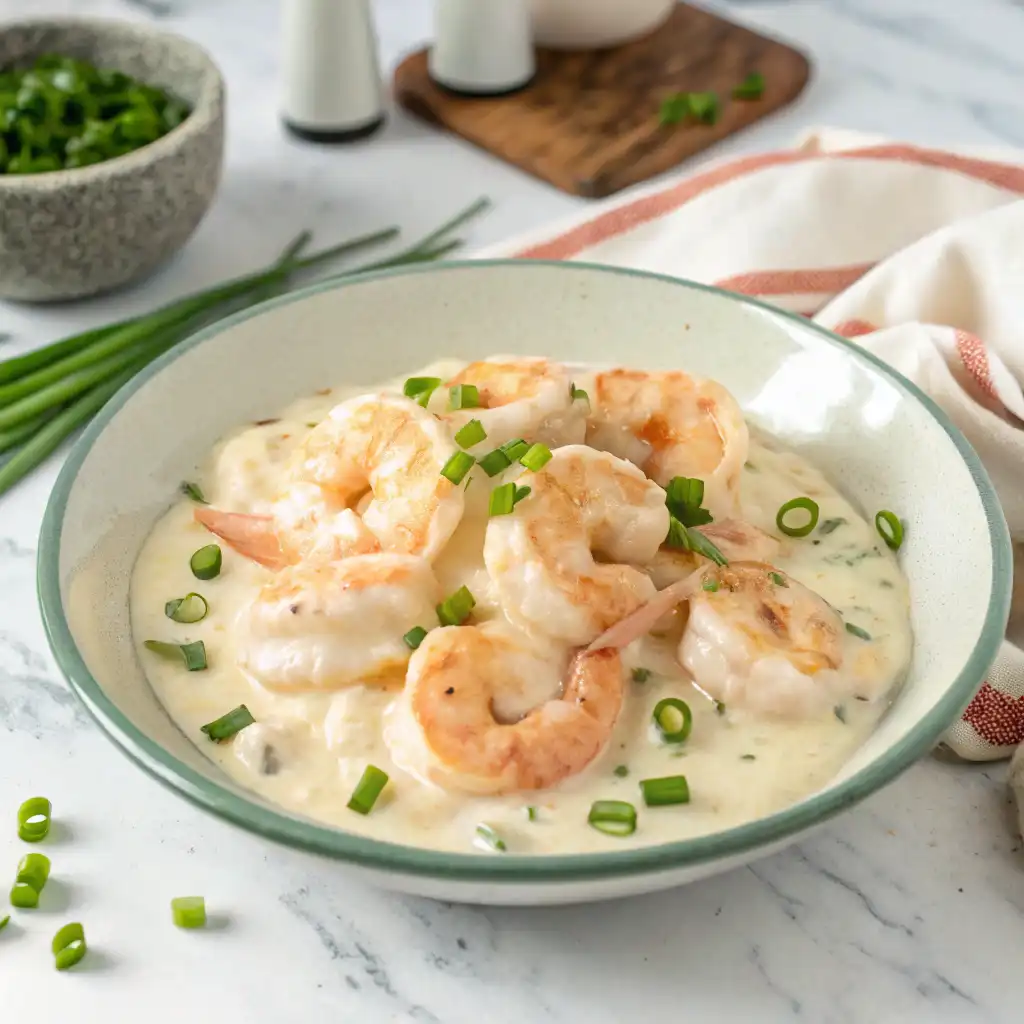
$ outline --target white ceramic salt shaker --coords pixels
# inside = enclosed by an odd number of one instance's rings
[[[428,60],[430,75],[434,81],[448,90],[475,96],[493,96],[517,91],[529,83],[535,72],[535,64],[530,11],[526,0],[435,0],[434,17],[434,39]]]
[[[385,122],[377,43],[369,0],[283,0],[282,119],[286,127],[299,137],[318,142],[346,142],[369,136]]]

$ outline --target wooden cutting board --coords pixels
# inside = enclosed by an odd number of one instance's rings
[[[794,101],[809,78],[809,61],[799,51],[697,8],[681,3],[662,27],[648,37],[611,49],[578,53],[537,50],[537,75],[530,85],[515,94],[494,98],[467,98],[437,87],[428,74],[427,49],[414,53],[397,66],[393,89],[399,102],[412,113],[449,130],[527,172],[567,192],[586,197],[604,197],[671,168],[714,143]],[[659,105],[670,93],[716,91],[723,104],[716,124],[659,125]],[[762,73],[765,83],[763,97],[754,101],[732,100],[731,90],[753,70]]]

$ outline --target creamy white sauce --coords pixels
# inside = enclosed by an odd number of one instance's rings
[[[487,822],[501,833],[511,853],[568,853],[654,844],[721,830],[777,811],[825,785],[870,732],[887,705],[909,659],[911,642],[906,581],[872,525],[805,459],[754,440],[742,480],[741,518],[778,537],[774,515],[782,503],[801,494],[814,498],[821,510],[819,529],[805,539],[785,539],[776,565],[826,599],[849,621],[871,634],[870,642],[843,633],[844,661],[860,667],[870,690],[808,721],[768,719],[726,707],[724,714],[690,682],[676,660],[676,642],[648,637],[624,650],[625,667],[651,670],[646,682],[628,681],[624,708],[605,752],[581,773],[546,791],[488,798],[446,792],[407,774],[392,761],[383,738],[383,720],[396,691],[360,685],[333,693],[281,694],[262,689],[237,668],[235,616],[272,574],[222,545],[224,569],[214,581],[196,581],[188,567],[191,553],[215,539],[192,520],[193,503],[180,499],[157,524],[138,557],[131,588],[132,623],[138,654],[156,694],[186,736],[227,773],[268,800],[310,818],[373,837],[417,846],[462,851],[472,850],[477,823]],[[351,392],[335,389],[298,400],[272,421],[244,427],[216,447],[198,480],[211,504],[230,511],[264,512],[277,492],[286,460],[310,429]],[[467,492],[466,517],[434,566],[445,594],[467,585],[477,599],[476,620],[501,615],[481,556],[490,481],[477,471]],[[652,707],[665,696],[683,697],[693,710],[693,732],[683,745],[660,743],[650,724]],[[639,825],[632,837],[609,837],[588,826],[587,813],[596,799],[625,799],[638,807]],[[643,778],[685,774],[692,797],[688,805],[645,809],[637,784]],[[190,673],[142,648],[147,638],[174,642],[205,641],[208,670]],[[387,771],[391,781],[371,813],[365,817],[346,809],[347,800],[369,762]],[[244,702],[258,722],[224,745],[208,741],[200,727]],[[210,615],[192,626],[173,622],[163,614],[166,601],[196,590],[209,601]],[[416,374],[449,377],[461,364],[444,363]],[[836,518],[844,521],[829,533],[820,526]],[[536,807],[536,820],[528,820],[526,807]]]

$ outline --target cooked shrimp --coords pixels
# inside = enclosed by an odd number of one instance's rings
[[[837,612],[821,597],[767,562],[739,562],[705,571],[703,585],[691,598],[688,624],[680,646],[680,660],[702,689],[728,706],[770,715],[800,717],[832,709],[837,699],[838,670],[843,660],[843,622]]]
[[[515,624],[574,645],[585,644],[651,598],[656,590],[649,577],[629,563],[649,563],[668,531],[669,517],[662,490],[632,464],[581,445],[559,448],[541,472],[522,475],[520,483],[531,486],[531,494],[516,504],[512,513],[488,519],[483,556],[504,613]]]
[[[286,691],[331,690],[357,682],[399,682],[410,653],[402,638],[411,628],[436,622],[435,606],[441,595],[431,566],[425,559],[407,555],[380,553],[347,558],[337,562],[308,562],[282,568],[239,613],[238,663],[244,672],[268,689]]]
[[[472,383],[479,390],[480,406],[472,409],[446,412],[442,414],[455,431],[471,418],[479,419],[487,432],[487,439],[479,446],[482,452],[513,439],[522,438],[554,447],[583,442],[586,429],[587,402],[573,399],[572,390],[573,379],[566,367],[543,358],[495,357],[484,361],[470,363],[448,382],[447,386]]]
[[[698,527],[700,531],[719,549],[728,561],[747,561],[774,562],[780,549],[780,542],[769,534],[750,524],[738,519],[725,519]],[[707,564],[707,560],[691,551],[663,546],[646,568],[656,586],[660,589],[686,577],[700,565]]]
[[[200,507],[194,517],[246,556],[272,568],[320,556],[336,558],[379,551],[435,557],[461,521],[464,508],[463,491],[440,474],[446,462],[458,450],[441,423],[409,398],[391,395],[365,395],[340,403],[310,434],[304,445],[294,455],[288,488],[273,505],[269,516],[248,516]]]
[[[727,517],[736,511],[741,470],[747,455],[750,436],[741,410],[729,392],[715,381],[692,377],[680,371],[648,372],[617,369],[594,375],[591,391],[591,411],[588,419],[587,444],[630,459],[661,485],[666,487],[673,476],[700,478],[705,484],[705,504],[716,516]]]
[[[547,788],[584,769],[605,747],[623,702],[623,671],[618,651],[578,652],[571,660],[564,686],[560,685],[551,653],[496,621],[478,626],[441,628],[431,632],[411,658],[405,687],[388,713],[385,737],[394,762],[422,778],[448,789],[478,794],[495,794]],[[535,692],[523,707],[525,691]],[[539,681],[544,691],[535,694]]]

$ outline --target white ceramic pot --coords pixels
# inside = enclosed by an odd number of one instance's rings
[[[638,38],[654,30],[666,20],[675,6],[676,0],[531,0],[535,44],[544,47],[566,50],[580,50],[610,47]]]

